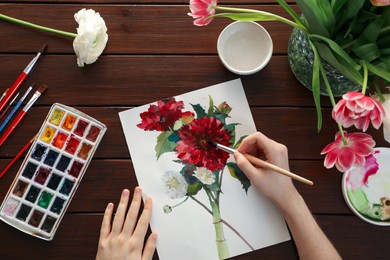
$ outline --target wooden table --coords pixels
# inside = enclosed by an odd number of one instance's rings
[[[187,16],[188,0],[146,0],[142,1],[126,0],[79,0],[68,4],[53,0],[13,0],[0,4],[1,13],[35,23],[75,33],[77,25],[73,18],[74,13],[85,7],[99,11],[108,26],[109,41],[104,53],[95,64],[81,68],[77,67],[71,39],[36,31],[0,21],[0,92],[12,83],[43,43],[48,43],[48,51],[23,86],[22,91],[32,82],[47,83],[48,89],[0,150],[0,169],[5,166],[38,130],[51,105],[56,102],[75,107],[98,119],[108,126],[108,130],[52,242],[47,242],[27,235],[1,222],[0,227],[0,259],[94,259],[103,212],[108,201],[117,203],[122,188],[134,189],[137,183],[117,112],[137,106],[211,85],[238,78],[223,67],[216,53],[216,40],[221,30],[232,21],[225,19],[214,20],[209,26],[202,28],[194,26],[191,18]],[[289,67],[286,53],[291,27],[276,22],[262,23],[273,38],[274,54],[269,64],[257,74],[241,77],[258,130],[289,147],[291,170],[316,182],[314,187],[295,183],[320,225],[345,259],[376,259],[385,258],[390,238],[389,228],[370,225],[353,215],[344,201],[341,191],[341,174],[334,169],[326,171],[320,151],[333,139],[337,129],[330,116],[330,103],[326,97],[322,97],[324,125],[320,133],[316,131],[316,113],[311,92],[305,89],[294,77]],[[234,259],[298,259],[293,240],[243,255]],[[225,0],[222,4],[229,5],[234,4],[273,12],[286,16],[285,12],[271,0],[248,0],[242,3],[236,0]],[[21,158],[0,181],[0,198],[3,199],[21,163]],[[379,146],[388,146],[382,136],[382,131],[370,131]]]

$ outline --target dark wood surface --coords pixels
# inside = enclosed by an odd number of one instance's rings
[[[102,216],[106,204],[111,201],[117,203],[122,188],[134,189],[137,183],[117,112],[136,106],[237,78],[223,67],[216,53],[216,41],[219,33],[231,21],[224,19],[215,20],[208,26],[203,28],[195,27],[188,15],[188,2],[184,0],[88,0],[70,1],[44,0],[13,0],[0,3],[0,13],[66,31],[75,32],[77,25],[72,15],[84,7],[98,11],[106,21],[109,37],[107,48],[97,62],[84,68],[77,67],[71,39],[36,31],[0,21],[0,92],[12,83],[43,43],[48,43],[47,52],[40,61],[38,66],[21,88],[25,90],[30,82],[45,83],[50,87],[44,94],[0,150],[0,168],[4,167],[38,130],[51,105],[56,102],[72,106],[93,116],[107,125],[108,130],[52,242],[47,242],[34,238],[0,222],[0,259],[94,259]],[[291,170],[315,181],[315,186],[311,187],[298,183],[296,185],[322,228],[345,259],[386,259],[390,237],[389,228],[370,225],[353,215],[343,200],[341,189],[341,174],[334,169],[325,170],[320,152],[333,138],[337,129],[330,116],[330,103],[326,97],[322,97],[324,125],[319,134],[316,129],[316,115],[311,92],[305,89],[294,77],[289,67],[286,53],[290,27],[276,22],[262,23],[272,36],[274,44],[274,54],[268,66],[254,75],[241,77],[258,130],[289,147]],[[234,259],[298,259],[293,240],[237,257]],[[235,0],[226,0],[219,4],[249,7],[270,11],[286,16],[285,12],[271,0],[249,0],[242,2]],[[21,158],[0,181],[0,199],[3,199],[21,163]],[[379,146],[387,146],[380,131],[370,131]]]

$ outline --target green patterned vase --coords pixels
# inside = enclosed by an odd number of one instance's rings
[[[312,90],[312,71],[314,58],[314,54],[312,50],[305,34],[300,30],[295,28],[290,36],[288,46],[288,58],[290,67],[294,74],[301,84],[310,90]],[[322,63],[334,96],[336,97],[341,96],[347,92],[352,91],[358,91],[362,88],[360,85],[350,80],[331,65],[322,59]],[[320,90],[321,95],[328,96],[328,93],[322,78]]]

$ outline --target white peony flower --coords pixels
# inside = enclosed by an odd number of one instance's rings
[[[171,199],[176,199],[184,197],[187,193],[188,184],[186,183],[185,179],[179,172],[173,171],[166,171],[162,178],[166,192]]]
[[[203,167],[199,167],[195,172],[195,177],[202,183],[206,185],[210,185],[214,183],[216,179],[215,175],[212,171],[208,169]]]
[[[105,48],[108,40],[107,28],[103,19],[100,14],[91,9],[87,9],[83,8],[73,16],[79,25],[77,29],[77,36],[73,42],[73,48],[77,56],[77,62],[79,67],[84,67],[84,64],[90,64],[96,61],[101,54]]]
[[[390,94],[386,94],[382,95],[385,97],[385,102],[382,103],[382,107],[383,107],[385,111],[385,115],[383,119],[383,127],[384,137],[386,141],[390,143]]]

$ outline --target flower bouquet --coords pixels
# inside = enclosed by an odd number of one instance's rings
[[[296,0],[301,14],[296,13],[293,8],[283,0],[277,0],[276,2],[291,16],[291,20],[265,11],[241,8],[224,7],[217,4],[217,0],[190,0],[190,16],[195,18],[194,24],[198,26],[208,25],[215,18],[222,17],[244,21],[279,21],[292,26],[295,30],[299,30],[306,36],[314,55],[312,66],[312,90],[317,112],[318,123],[316,128],[320,131],[322,124],[322,119],[320,99],[320,86],[322,81],[333,106],[332,116],[339,128],[334,141],[324,148],[321,153],[326,155],[324,164],[326,168],[336,167],[339,171],[344,172],[354,166],[359,167],[364,166],[366,157],[373,154],[375,142],[369,134],[358,132],[347,133],[343,128],[348,128],[352,126],[365,132],[372,121],[373,127],[377,129],[383,124],[385,139],[390,143],[390,108],[390,101],[381,91],[381,86],[390,84],[390,0],[346,0],[342,1],[328,0]],[[356,91],[345,93],[340,101],[336,102],[323,65],[325,61],[355,83],[361,86],[361,93]],[[370,97],[365,93],[370,85],[376,89],[376,95]]]
[[[238,123],[228,123],[229,113],[233,110],[225,101],[215,107],[212,97],[209,97],[209,109],[205,109],[199,104],[191,104],[194,112],[190,111],[184,111],[184,102],[173,98],[159,101],[155,104],[150,105],[147,111],[140,113],[141,122],[136,126],[145,131],[156,131],[161,133],[157,136],[155,149],[157,161],[164,153],[174,153],[174,162],[180,164],[181,171],[168,170],[162,177],[163,184],[169,199],[183,199],[180,203],[173,205],[165,205],[163,209],[165,213],[170,213],[176,207],[191,199],[212,215],[212,220],[215,232],[217,250],[220,260],[229,257],[229,251],[223,228],[225,225],[229,228],[252,250],[253,248],[236,229],[222,218],[220,210],[220,197],[223,193],[222,184],[224,169],[227,168],[231,176],[240,182],[246,193],[251,185],[249,180],[234,162],[228,162],[229,154],[212,146],[209,142],[213,141],[232,148],[238,147],[245,136],[237,138],[235,129]],[[210,206],[208,207],[195,197],[202,192],[207,196]]]

